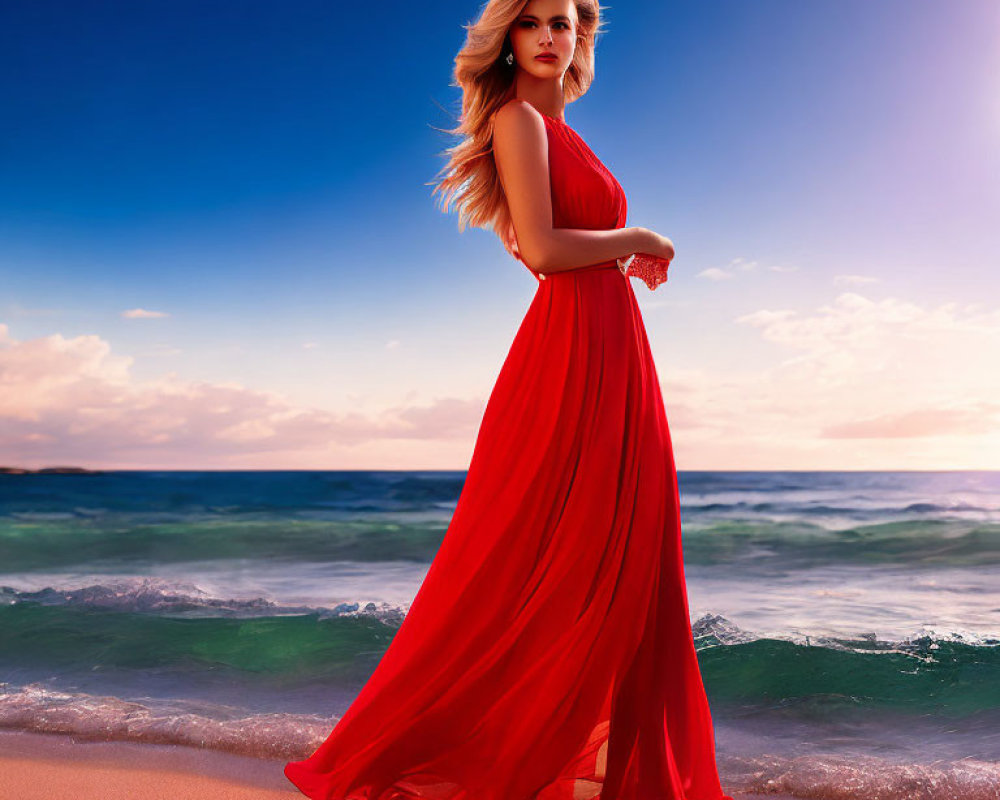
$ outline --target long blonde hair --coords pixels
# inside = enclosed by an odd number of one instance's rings
[[[442,132],[464,137],[458,144],[445,150],[450,157],[438,175],[444,174],[430,194],[442,193],[441,211],[447,213],[451,204],[458,212],[460,232],[469,226],[493,229],[511,256],[520,258],[510,212],[493,156],[493,116],[498,109],[515,95],[514,78],[516,67],[506,63],[504,56],[511,51],[509,29],[529,0],[487,0],[476,23],[463,26],[467,31],[466,42],[455,58],[453,85],[462,88],[462,112],[458,126]],[[587,92],[594,77],[594,52],[597,36],[602,33],[600,0],[575,0],[578,19],[577,40],[574,57],[564,76],[564,103],[571,103]]]

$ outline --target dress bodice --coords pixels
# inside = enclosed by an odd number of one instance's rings
[[[627,201],[624,191],[613,175],[578,134],[567,124],[558,119],[543,114],[548,140],[548,155],[553,222],[555,228],[610,229],[624,227],[627,213]]]
[[[599,230],[620,228],[626,226],[627,198],[619,182],[575,130],[561,120],[540,112],[546,129],[552,221],[553,228],[569,228]],[[567,272],[576,273],[580,271],[619,265],[613,259],[581,267]],[[545,280],[547,276],[526,265],[539,280]]]

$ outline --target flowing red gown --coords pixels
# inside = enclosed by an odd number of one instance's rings
[[[676,471],[657,374],[632,286],[613,260],[542,277],[506,358],[485,410],[462,492],[442,543],[403,622],[374,673],[329,736],[308,759],[287,763],[283,772],[303,794],[319,800],[733,800],[720,789],[711,716],[698,665],[687,604]],[[570,126],[544,114],[548,140],[553,220],[556,227],[603,229],[625,225],[627,202],[619,183]]]

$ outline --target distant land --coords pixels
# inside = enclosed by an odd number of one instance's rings
[[[46,467],[38,469],[31,469],[19,467],[0,466],[0,474],[89,474],[104,474],[103,470],[93,470],[81,467],[73,466],[60,466]]]

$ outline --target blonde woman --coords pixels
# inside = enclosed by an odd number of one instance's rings
[[[715,761],[714,731],[691,633],[683,564],[676,468],[657,375],[629,276],[634,263],[651,288],[663,281],[674,251],[671,241],[645,228],[625,227],[627,202],[622,187],[565,119],[565,106],[585,94],[592,81],[600,12],[598,0],[491,0],[483,8],[456,60],[455,77],[463,92],[463,114],[439,190],[460,209],[460,225],[489,227],[538,280],[537,290],[499,374],[485,411],[463,489],[448,530],[402,625],[372,676],[329,736],[307,760],[287,763],[284,773],[301,792],[317,800],[732,800],[721,788]]]

